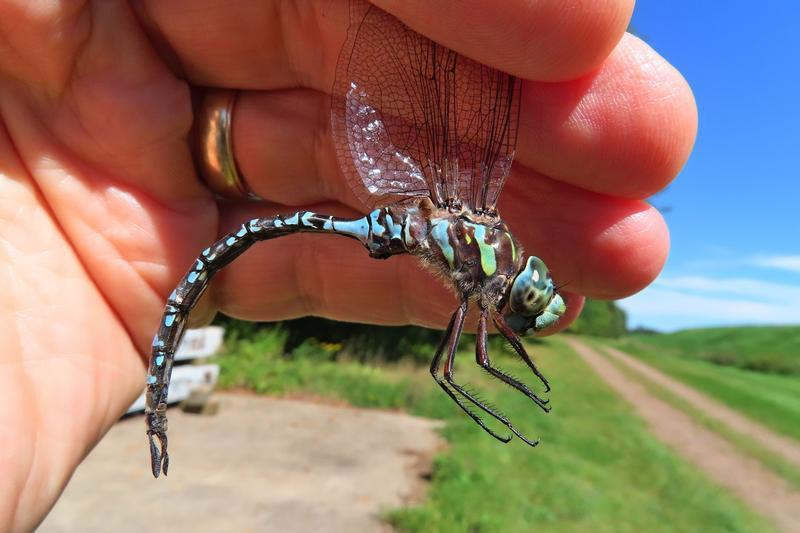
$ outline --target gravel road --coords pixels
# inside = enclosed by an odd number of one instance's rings
[[[429,472],[432,455],[443,445],[436,432],[437,422],[396,413],[327,405],[315,402],[267,398],[241,394],[215,394],[222,406],[217,416],[186,415],[178,409],[170,409],[170,448],[172,460],[169,477],[154,480],[150,473],[143,419],[139,415],[117,423],[76,472],[63,496],[38,530],[44,533],[67,532],[161,532],[278,531],[283,533],[316,531],[337,532],[381,532],[390,530],[379,518],[379,514],[420,497],[424,491],[423,475]]]

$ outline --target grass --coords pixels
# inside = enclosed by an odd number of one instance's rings
[[[362,406],[401,407],[413,413],[447,421],[443,433],[449,444],[447,452],[437,458],[427,498],[422,505],[391,512],[387,518],[400,530],[441,532],[542,531],[562,532],[581,531],[615,532],[638,531],[771,531],[770,526],[677,457],[648,433],[644,424],[621,399],[608,389],[578,357],[559,344],[537,345],[536,352],[553,385],[554,412],[544,415],[520,394],[492,380],[474,366],[472,354],[461,354],[457,374],[459,381],[475,384],[529,435],[541,437],[543,443],[533,450],[516,440],[506,446],[495,441],[474,424],[434,385],[425,368],[389,366],[375,367],[353,362],[286,360],[269,349],[270,339],[266,337],[252,341],[237,341],[222,360],[222,383],[272,394],[302,392],[334,397]],[[495,357],[502,367],[517,375],[529,375],[522,366],[503,355]]]
[[[613,345],[691,386],[735,409],[781,434],[800,440],[800,379],[796,376],[771,374],[718,365],[704,360],[688,357],[666,355],[656,347],[639,343],[608,341]]]
[[[800,375],[800,326],[752,326],[685,330],[669,334],[639,334],[630,336],[633,340],[662,350],[664,353],[703,359],[717,364],[770,373]]]
[[[800,489],[800,469],[791,463],[767,449],[755,439],[732,429],[726,424],[708,415],[680,396],[664,388],[615,358],[607,357],[608,361],[629,378],[642,383],[650,393],[690,416],[696,421],[717,434],[732,444],[743,453],[753,457],[776,474],[792,484],[795,488]],[[593,338],[590,344],[602,352],[604,343]]]
[[[226,339],[227,354],[216,359],[221,369],[219,383],[221,388],[244,388],[258,393],[277,396],[300,392],[322,397],[342,399],[355,406],[383,408],[396,408],[407,407],[411,402],[410,376],[397,372],[388,372],[380,367],[354,363],[341,364],[329,359],[322,346],[317,357],[307,355],[309,345],[302,345],[296,352],[301,356],[290,358],[283,357],[285,333],[277,329],[259,330],[251,339]]]

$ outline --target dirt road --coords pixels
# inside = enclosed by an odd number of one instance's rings
[[[178,409],[170,410],[170,447],[172,459],[169,478],[153,479],[150,473],[142,417],[132,417],[117,424],[80,467],[61,499],[38,531],[42,532],[136,532],[185,531],[376,532],[389,530],[379,519],[380,513],[403,505],[423,491],[422,475],[429,468],[432,455],[442,444],[435,430],[439,423],[402,414],[243,395],[216,394],[222,405],[218,416],[185,415]]]
[[[800,531],[800,493],[781,478],[764,467],[757,461],[740,452],[726,440],[701,425],[679,410],[662,401],[647,391],[641,384],[629,378],[596,351],[574,337],[565,337],[568,344],[615,390],[631,404],[648,425],[652,433],[696,466],[713,480],[736,495],[753,509],[772,521],[780,530],[790,532]]]
[[[759,442],[767,449],[799,467],[800,467],[800,443],[776,433],[765,426],[746,417],[690,387],[674,379],[660,371],[621,351],[612,347],[605,347],[605,351],[613,358],[631,368],[655,383],[690,402],[696,408],[703,411],[707,415],[725,424],[738,432],[746,435]]]

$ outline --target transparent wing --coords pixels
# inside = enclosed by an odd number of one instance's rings
[[[338,158],[350,185],[362,202],[371,207],[383,205],[414,196],[428,196],[440,206],[449,200],[459,200],[477,210],[493,209],[511,166],[515,148],[519,111],[519,79],[477,63],[414,32],[394,17],[365,2],[356,0],[351,3],[351,26],[339,59],[333,92],[332,129]]]

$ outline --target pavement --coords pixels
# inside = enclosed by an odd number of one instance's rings
[[[214,394],[221,406],[218,415],[189,415],[174,407],[169,411],[170,476],[152,479],[142,416],[129,417],[117,423],[81,465],[56,506],[38,529],[41,533],[72,532],[119,532],[204,531],[355,532],[386,532],[391,528],[379,519],[383,512],[418,501],[424,494],[424,477],[430,473],[432,456],[444,445],[436,430],[441,423],[398,413],[361,409],[314,402],[260,397],[244,394]]]

